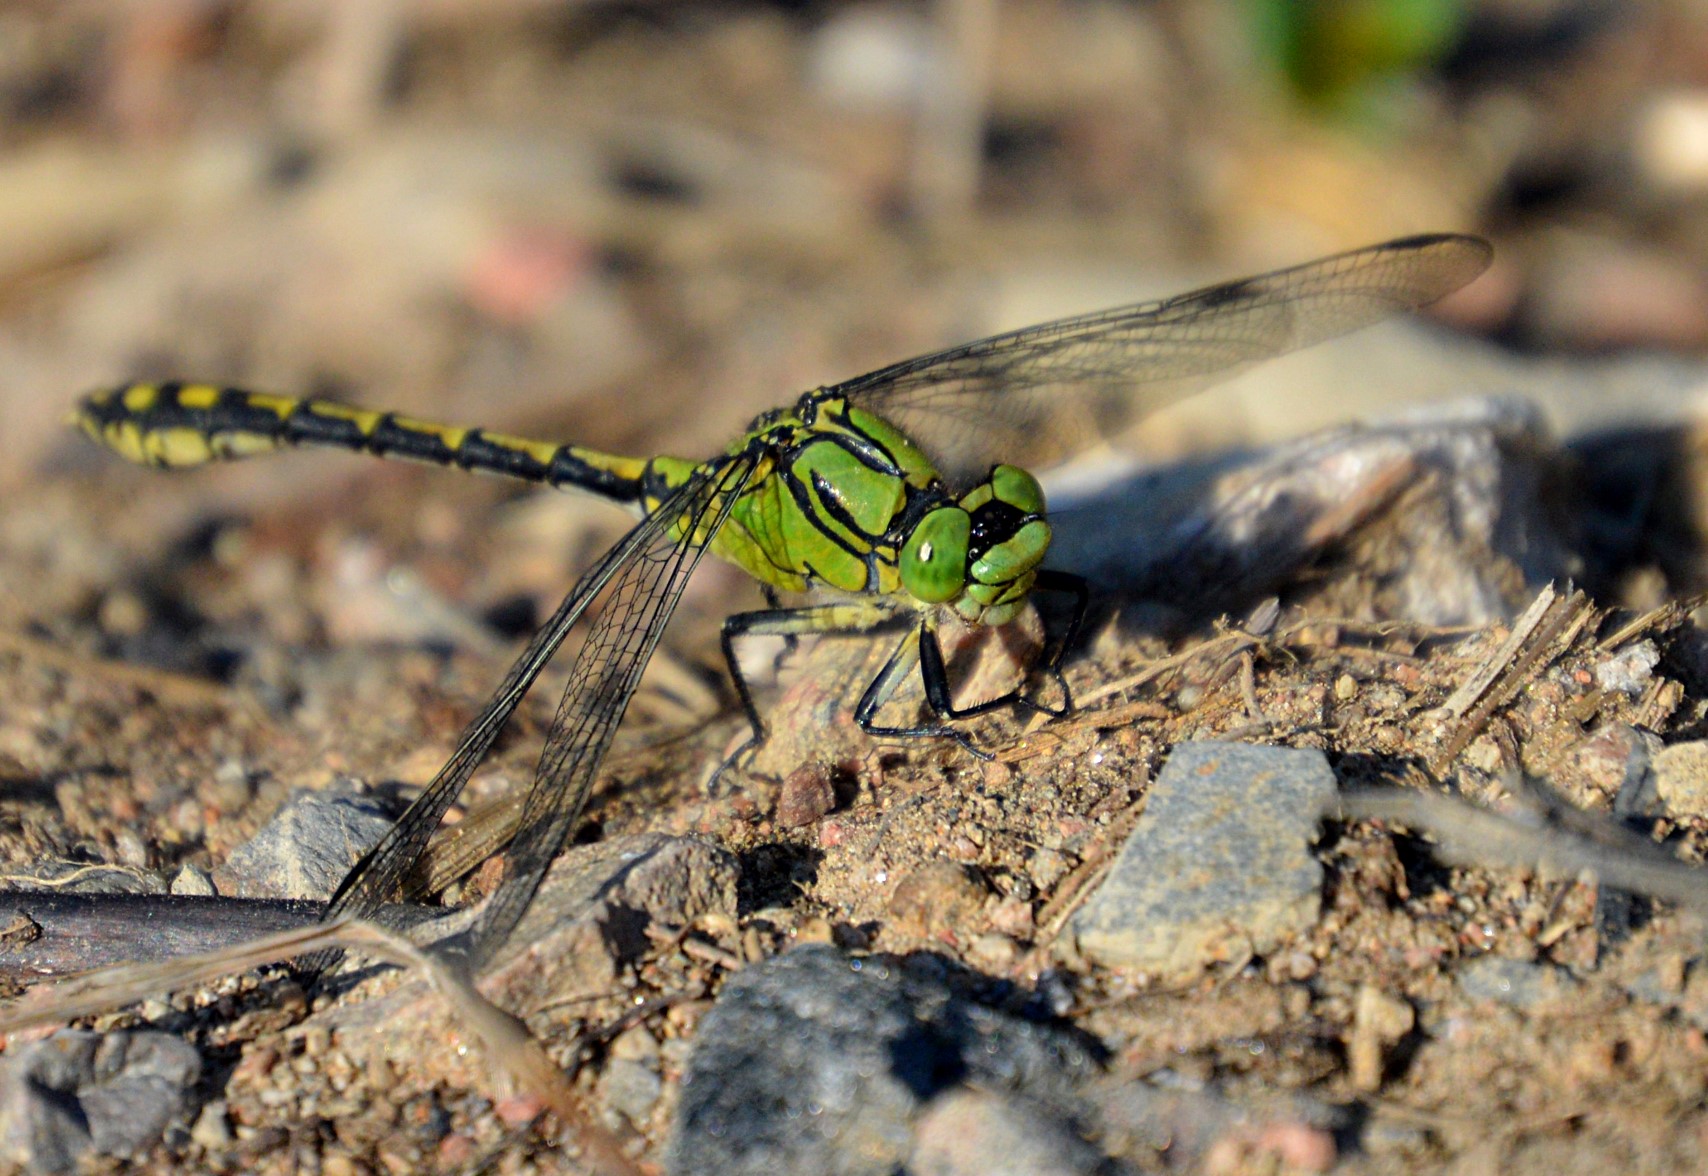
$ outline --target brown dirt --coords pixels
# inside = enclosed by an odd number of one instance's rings
[[[805,87],[812,25],[769,8],[564,15],[450,4],[411,7],[398,40],[338,26],[331,6],[153,6],[172,16],[7,16],[41,30],[9,70],[0,218],[45,217],[40,251],[1,255],[0,348],[17,356],[0,385],[8,432],[0,451],[0,869],[103,865],[160,879],[221,862],[294,790],[346,779],[400,791],[429,778],[527,628],[624,524],[614,511],[443,473],[308,454],[171,478],[119,467],[57,425],[82,385],[171,370],[646,451],[703,452],[794,391],[984,329],[981,275],[1060,285],[1080,310],[1151,261],[1221,244],[1277,262],[1408,229],[1456,227],[1499,186],[1448,121],[1374,145],[1267,113],[1226,62],[1144,68],[1194,49],[1190,18],[1112,9],[1131,55],[1096,55],[1029,5],[1002,34],[989,109],[1014,144],[975,200],[918,206],[903,115],[845,109]],[[1272,628],[1123,601],[1066,669],[1082,710],[1041,727],[1000,715],[973,725],[989,764],[950,746],[874,745],[849,729],[846,709],[871,671],[869,646],[836,642],[802,654],[769,705],[778,739],[731,793],[709,797],[703,783],[742,732],[716,663],[715,622],[759,597],[727,569],[702,570],[606,764],[582,840],[655,830],[711,837],[743,862],[739,918],[662,943],[603,997],[523,1014],[601,1117],[609,1062],[656,1043],[666,1094],[645,1121],[608,1120],[643,1162],[657,1159],[687,1042],[729,970],[805,939],[882,952],[939,952],[1000,983],[1030,984],[1054,967],[1053,934],[1130,827],[1167,749],[1187,738],[1237,738],[1324,749],[1344,783],[1429,787],[1428,765],[1463,797],[1498,806],[1513,769],[1548,779],[1574,806],[1609,812],[1639,729],[1669,742],[1703,736],[1708,690],[1699,630],[1670,613],[1653,621],[1661,668],[1635,697],[1597,687],[1598,643],[1629,614],[1599,615],[1531,663],[1444,764],[1456,728],[1437,711],[1508,634],[1504,625],[1445,630],[1409,622],[1384,592],[1423,534],[1403,494],[1285,584]],[[1624,927],[1599,917],[1594,879],[1498,864],[1442,864],[1419,833],[1349,820],[1324,830],[1325,914],[1311,933],[1271,959],[1218,961],[1193,978],[1078,973],[1071,1019],[1108,1046],[1115,1075],[1214,1079],[1236,1099],[1299,1092],[1355,1109],[1370,1125],[1345,1171],[1695,1171],[1708,1133],[1700,922],[1662,903]],[[473,1074],[452,1039],[361,1066],[313,1022],[300,989],[247,977],[152,1008],[204,1048],[218,1120],[141,1162],[144,1170],[557,1171],[559,1123]],[[1477,956],[1556,964],[1576,982],[1568,997],[1523,1007],[1470,997],[1455,977]],[[470,806],[526,783],[555,699],[549,674],[471,788]],[[1666,563],[1592,563],[1600,604],[1647,604],[1698,587],[1699,565],[1670,552]],[[1371,1050],[1359,1003],[1372,990],[1415,1011],[1416,1027]],[[1708,820],[1684,814],[1650,828],[1682,860],[1700,861]],[[1584,127],[1552,128],[1559,153],[1609,132],[1583,111]],[[1208,175],[1296,178],[1230,197]],[[1461,312],[1492,329],[1519,298]],[[1491,563],[1515,607],[1531,592]],[[462,901],[492,882],[490,870],[452,893]],[[1655,525],[1689,532],[1688,509]],[[1377,201],[1371,175],[1404,191]]]

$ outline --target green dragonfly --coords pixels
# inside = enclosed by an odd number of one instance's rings
[[[475,968],[509,937],[580,818],[600,762],[692,572],[707,550],[753,574],[772,607],[727,618],[722,649],[757,744],[766,732],[735,656],[735,642],[750,636],[899,634],[888,660],[854,707],[859,726],[876,736],[942,736],[973,747],[953,723],[1010,703],[1062,714],[1017,690],[964,708],[954,704],[937,632],[944,623],[997,626],[1015,618],[1035,590],[1073,595],[1076,622],[1047,667],[1054,672],[1086,600],[1082,581],[1041,567],[1052,539],[1043,491],[1024,466],[1053,463],[1242,367],[1430,303],[1482,273],[1493,253],[1480,238],[1442,234],[1396,240],[1174,297],[1027,327],[899,363],[802,395],[793,405],[763,414],[720,454],[706,460],[617,457],[587,448],[425,422],[396,414],[202,384],[133,384],[89,396],[74,415],[86,434],[135,463],[178,468],[305,443],[408,458],[589,492],[630,508],[641,521],[587,571],[535,635],[463,734],[449,760],[386,836],[355,865],[329,904],[328,916],[366,916],[397,896],[432,835],[537,676],[591,606],[600,602],[545,742],[502,879],[461,946]],[[878,714],[914,673],[921,680],[929,721],[886,726]],[[822,594],[804,605],[782,607],[778,592]]]

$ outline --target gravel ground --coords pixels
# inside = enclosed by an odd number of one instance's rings
[[[25,1169],[181,1171],[1512,1172],[1700,1170],[1708,1123],[1708,971],[1702,953],[1708,662],[1691,595],[1703,590],[1699,351],[1708,341],[1708,169],[1696,155],[1706,26],[1686,5],[1559,5],[1553,18],[1457,4],[1457,44],[1393,58],[1301,24],[1288,44],[1249,37],[1249,5],[1035,4],[915,8],[520,4],[0,6],[0,521],[0,973],[10,992],[51,972],[227,941],[249,916],[220,896],[310,899],[437,768],[534,623],[626,524],[601,503],[340,454],[296,454],[171,477],[121,466],[62,427],[85,388],[177,373],[640,452],[705,453],[799,390],[964,338],[1425,229],[1484,231],[1497,243],[1495,269],[1434,316],[1266,368],[1142,427],[1143,466],[1096,461],[1051,476],[1063,562],[1095,580],[1093,623],[1064,669],[1079,709],[1054,722],[997,713],[968,727],[986,762],[952,745],[874,743],[848,719],[876,651],[852,640],[755,658],[774,737],[746,768],[709,779],[744,731],[717,659],[716,622],[760,599],[732,570],[704,565],[640,688],[570,852],[478,996],[429,968],[356,960],[320,989],[280,969],[242,970],[6,1039],[0,1059],[0,1161]],[[528,783],[563,670],[531,695],[455,815],[471,839]],[[958,655],[970,695],[1012,678],[1060,615]],[[461,908],[496,884],[495,863],[445,879],[444,904]],[[419,943],[457,931],[437,907],[394,913]],[[300,926],[305,908],[273,901],[253,930]],[[1313,74],[1307,49],[1357,68]]]

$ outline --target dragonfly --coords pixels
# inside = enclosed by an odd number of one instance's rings
[[[1071,695],[1054,708],[1017,689],[961,708],[954,701],[939,634],[945,625],[996,626],[1013,621],[1036,592],[1060,592],[1075,598],[1074,622],[1047,668],[1056,672],[1086,604],[1084,583],[1043,565],[1052,537],[1044,494],[1032,472],[1125,432],[1138,418],[1247,366],[1429,304],[1474,279],[1493,258],[1488,242],[1466,235],[1434,234],[1398,239],[1172,297],[1047,322],[924,355],[811,391],[759,417],[720,453],[705,460],[619,456],[576,445],[440,424],[321,399],[301,399],[203,383],[134,383],[91,394],[76,409],[73,422],[94,440],[137,464],[181,468],[299,445],[326,446],[483,472],[596,495],[638,514],[638,523],[585,572],[532,638],[459,738],[451,757],[384,837],[355,864],[328,904],[326,918],[369,916],[400,894],[435,831],[542,670],[579,623],[592,616],[546,739],[500,881],[458,948],[477,969],[510,937],[579,821],[597,772],[642,674],[698,562],[708,551],[752,574],[770,606],[726,618],[720,645],[756,745],[767,733],[736,655],[736,644],[749,636],[894,635],[892,651],[853,709],[859,727],[876,737],[944,737],[972,749],[959,721],[1011,704],[1059,715],[1071,707]],[[913,677],[923,686],[925,721],[883,723],[882,710]],[[784,606],[780,595],[812,592],[805,602]]]

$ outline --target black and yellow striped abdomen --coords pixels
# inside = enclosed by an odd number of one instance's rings
[[[89,395],[77,408],[72,421],[90,437],[134,463],[160,467],[185,467],[261,453],[284,446],[315,445],[410,459],[588,491],[620,503],[639,504],[647,463],[566,444],[531,440],[472,428],[453,427],[323,400],[291,398],[214,385],[170,382],[158,384],[134,384]]]
[[[855,594],[890,596],[903,591],[902,551],[920,520],[935,511],[954,510],[930,458],[890,423],[822,390],[806,393],[793,407],[764,414],[719,457],[703,464],[674,457],[623,458],[576,446],[454,427],[325,400],[299,399],[201,383],[167,382],[124,386],[85,397],[72,420],[88,436],[132,462],[158,467],[188,467],[300,445],[315,445],[504,475],[521,480],[586,491],[645,515],[658,512],[697,475],[715,478],[720,463],[739,458],[755,462],[753,475],[724,511],[699,512],[672,534],[681,544],[704,545],[774,589],[797,592],[819,585]],[[932,604],[965,595],[962,576],[946,596],[920,597]],[[996,602],[979,599],[965,616],[982,618]],[[1031,577],[1012,576],[1016,600],[1023,597]],[[928,541],[922,548],[927,559],[940,543]],[[715,530],[701,524],[721,518]],[[965,549],[950,562],[965,562]]]

